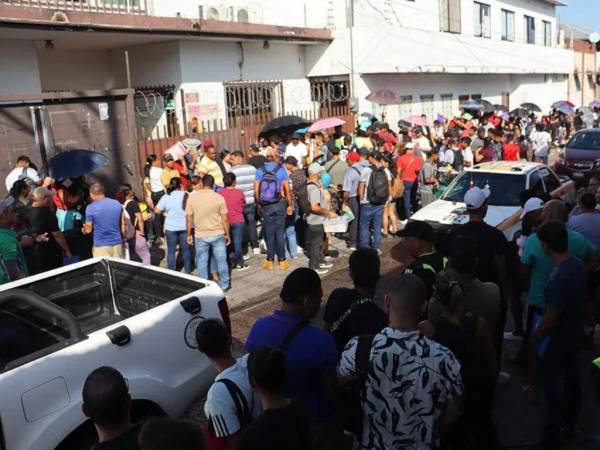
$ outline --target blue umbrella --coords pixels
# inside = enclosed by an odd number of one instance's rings
[[[575,113],[575,109],[567,104],[566,103],[562,103],[556,107],[556,110],[563,113],[567,115],[574,115]]]
[[[108,163],[108,158],[104,155],[100,153],[88,150],[69,150],[58,154],[49,161],[49,176],[60,181],[67,178],[76,178],[98,170]]]
[[[484,109],[485,107],[483,104],[478,101],[474,100],[469,100],[464,102],[461,106],[464,110],[475,110],[479,111]]]

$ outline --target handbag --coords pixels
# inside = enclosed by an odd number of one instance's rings
[[[398,199],[402,197],[403,197],[404,191],[404,184],[402,180],[401,175],[402,174],[398,173],[392,182],[391,193],[391,197],[394,199]]]

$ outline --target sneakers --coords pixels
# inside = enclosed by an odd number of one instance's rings
[[[262,268],[265,270],[273,270],[274,268],[274,262],[272,261],[265,260],[262,264]]]
[[[357,250],[357,247],[354,245],[350,245],[349,247],[348,245],[348,250],[353,252]]]
[[[243,256],[243,260],[246,261],[247,261],[252,257],[248,254],[244,255]]]
[[[316,273],[320,275],[326,274],[330,271],[329,270],[325,268],[320,267],[316,269],[314,269]]]
[[[253,248],[252,251],[254,255],[259,255],[261,254],[261,250],[260,247],[255,247],[257,248]]]
[[[299,246],[297,248],[297,254],[300,255],[304,254],[303,248]]]
[[[320,263],[319,266],[322,269],[328,269],[333,267],[335,265],[331,263],[323,262],[325,263]]]
[[[510,331],[506,331],[503,336],[505,341],[522,341],[524,337],[522,336],[524,335],[517,335],[513,333],[515,332]]]
[[[283,271],[287,270],[290,266],[290,264],[288,260],[284,260],[279,262],[279,268],[282,272]]]
[[[240,264],[233,266],[233,270],[240,271],[244,271],[250,268],[250,266],[246,264],[238,265]]]

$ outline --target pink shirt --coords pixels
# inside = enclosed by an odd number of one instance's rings
[[[242,191],[235,188],[224,188],[219,191],[219,194],[224,197],[226,203],[228,214],[228,222],[231,224],[244,223],[244,213],[243,215],[245,200],[244,195]]]

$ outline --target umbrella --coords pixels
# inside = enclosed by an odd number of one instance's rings
[[[427,126],[427,122],[426,119],[420,116],[416,115],[412,115],[404,119],[407,122],[412,125],[417,126]]]
[[[482,110],[484,112],[494,112],[495,110],[495,109],[494,105],[490,102],[482,99],[480,102],[483,107]]]
[[[308,127],[304,127],[296,130],[295,133],[303,135],[307,133],[308,131]]]
[[[376,121],[376,116],[371,113],[365,112],[364,112],[359,116],[361,117],[365,117],[369,119],[375,119]]]
[[[504,105],[500,104],[494,104],[494,109],[497,111],[508,112],[509,108]]]
[[[595,109],[600,108],[600,100],[595,100],[591,102],[589,106],[591,107],[589,108]]]
[[[475,111],[475,110],[479,111],[484,109],[484,105],[480,102],[475,100],[469,100],[464,102],[460,107],[464,110],[471,110]]]
[[[401,97],[396,93],[390,90],[382,89],[383,90],[378,90],[370,93],[365,99],[369,101],[381,105],[386,105],[401,104]]]
[[[510,119],[510,116],[508,112],[503,112],[500,117],[501,117],[502,120],[507,121]]]
[[[272,120],[265,124],[263,128],[259,134],[259,138],[268,137],[279,134],[291,134],[299,128],[309,126],[311,122],[301,117],[292,115],[287,115],[285,116],[279,117]]]
[[[510,110],[510,115],[516,117],[522,117],[522,118],[526,117],[530,115],[530,111],[524,108],[517,108],[511,111]]]
[[[408,122],[405,120],[399,120],[398,123],[398,128],[403,129],[407,129],[411,128],[412,124]]]
[[[574,107],[567,105],[569,104],[563,103],[559,105],[554,109],[567,115],[573,115],[575,114],[575,110]]]
[[[335,117],[327,118],[319,120],[313,123],[308,130],[310,133],[315,132],[338,126],[345,124],[345,121]]]
[[[531,112],[541,112],[541,108],[535,104],[533,103],[524,103],[520,105],[521,107]]]
[[[552,109],[557,109],[562,105],[566,105],[570,107],[571,108],[575,108],[575,106],[572,102],[568,101],[555,101],[551,106]]]
[[[63,180],[69,178],[77,178],[98,170],[103,167],[108,163],[108,158],[103,154],[89,150],[82,150],[76,149],[62,152],[53,157],[49,162],[49,173],[50,177],[59,180]]]

